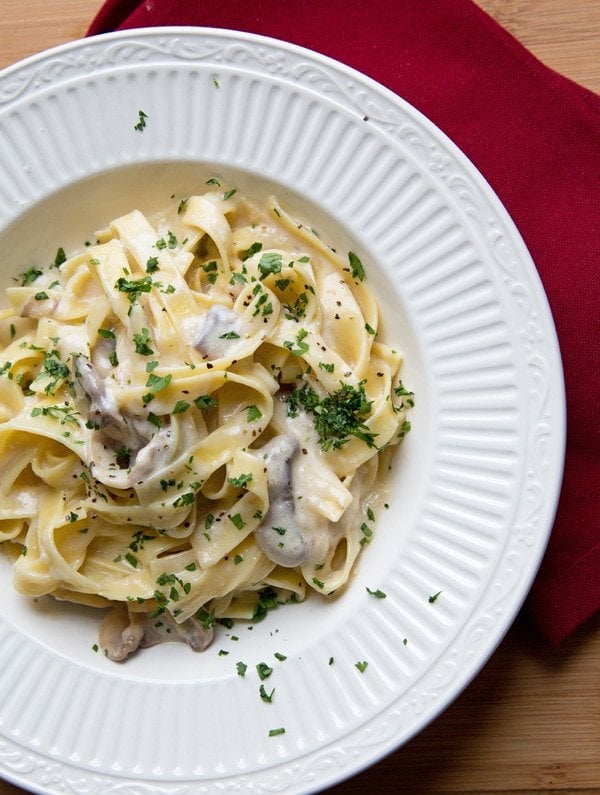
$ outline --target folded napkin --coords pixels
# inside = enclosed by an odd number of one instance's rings
[[[107,0],[90,28],[89,35],[118,29],[164,25],[195,25],[247,31],[286,40],[323,53],[360,70],[402,96],[437,124],[466,154],[492,185],[517,225],[539,270],[555,318],[564,364],[568,405],[568,443],[563,486],[552,537],[527,605],[539,630],[552,643],[558,643],[600,607],[600,531],[598,495],[600,468],[599,334],[600,286],[600,98],[545,67],[470,0],[377,0],[334,0],[316,4],[309,0],[221,0],[217,3],[200,0]]]

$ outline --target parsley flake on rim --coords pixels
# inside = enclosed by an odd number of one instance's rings
[[[256,665],[256,669],[260,679],[263,680],[267,679],[273,672],[273,668],[269,666],[264,662],[261,662]]]
[[[368,593],[376,598],[381,599],[385,599],[387,596],[387,594],[379,589],[373,590],[368,587],[366,587],[366,589]]]
[[[134,125],[134,129],[141,132],[145,129],[146,125],[146,119],[150,117],[142,110],[138,110],[138,122]]]

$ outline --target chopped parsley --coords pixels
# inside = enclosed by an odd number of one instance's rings
[[[148,275],[139,279],[131,280],[121,276],[113,286],[119,291],[127,294],[131,305],[135,304],[139,296],[143,293],[149,293],[153,286],[152,277]]]
[[[362,523],[360,528],[362,535],[359,542],[362,547],[370,543],[373,535],[373,531],[366,523]]]
[[[245,488],[248,483],[252,481],[252,476],[251,472],[246,474],[241,474],[236,477],[228,477],[228,482],[236,488]]]
[[[26,286],[34,282],[38,277],[42,275],[43,271],[35,267],[31,267],[26,271],[20,274],[21,278],[21,286]]]
[[[210,513],[206,516],[204,524],[206,530],[208,530],[211,528],[215,521],[215,516],[211,513]]]
[[[146,382],[146,386],[149,387],[152,393],[156,393],[165,389],[170,383],[172,379],[172,375],[168,374],[164,376],[158,376],[151,372],[148,376],[148,378]]]
[[[49,382],[44,389],[45,393],[50,395],[54,394],[59,384],[64,380],[69,377],[70,373],[69,368],[59,360],[59,352],[56,350],[44,353],[44,360],[40,371],[35,380],[38,380],[45,377],[49,379]]]
[[[186,492],[174,500],[173,505],[175,507],[185,507],[189,506],[193,504],[195,499],[195,494],[192,492]]]
[[[428,597],[428,602],[431,604],[435,603],[439,596],[441,595],[442,591],[438,591],[438,592]]]
[[[296,334],[295,343],[291,341],[284,341],[284,347],[296,356],[302,356],[308,352],[310,346],[303,340],[308,336],[308,332],[304,329],[300,329],[300,331]]]
[[[269,666],[264,662],[261,662],[256,665],[256,669],[260,679],[264,681],[266,679],[272,674],[273,668]]]
[[[364,672],[368,666],[368,662],[365,660],[361,661],[359,661],[355,663],[355,667],[359,670],[360,673],[364,673]]]
[[[402,424],[398,433],[398,438],[402,438],[410,431],[412,426],[410,422],[405,420]]]
[[[247,666],[243,661],[242,663],[241,661],[236,663],[236,667],[237,673],[240,677],[244,677],[247,670]]]
[[[138,110],[138,122],[134,125],[134,129],[141,132],[145,129],[146,125],[146,120],[149,116],[142,110]]]
[[[263,701],[267,703],[271,703],[275,691],[275,687],[270,693],[267,693],[265,686],[261,683],[259,690],[260,697]]]
[[[262,413],[255,404],[246,407],[247,415],[247,421],[252,422],[262,417]]]
[[[63,247],[59,247],[55,256],[55,258],[51,266],[51,267],[58,268],[67,261],[67,258]]]
[[[270,729],[268,733],[269,738],[270,737],[277,736],[285,733],[285,729],[284,727],[280,727],[278,728]]]
[[[227,515],[230,520],[238,530],[242,530],[246,525],[241,516],[239,512],[233,515]]]
[[[361,261],[357,255],[351,251],[348,253],[348,257],[352,275],[352,277],[357,279],[361,281],[365,278],[365,274],[363,266]]]
[[[241,251],[239,255],[241,260],[245,261],[251,257],[255,254],[262,250],[262,242],[254,242],[247,250]]]
[[[194,403],[197,408],[201,410],[206,410],[217,406],[217,402],[216,399],[209,395],[202,395],[194,399]]]
[[[135,347],[135,352],[140,355],[149,356],[155,354],[148,344],[150,340],[148,328],[143,327],[140,332],[133,335],[133,339]]]
[[[330,373],[333,373],[335,365],[332,363],[328,363],[320,362],[319,364],[319,368],[324,370]]]
[[[263,278],[273,273],[280,273],[282,266],[282,257],[280,253],[274,252],[264,252],[258,264],[258,268],[261,273]]]
[[[306,292],[302,292],[297,297],[293,305],[289,304],[284,304],[284,314],[287,319],[298,320],[305,316],[309,299]]]
[[[279,604],[276,591],[270,586],[268,586],[259,592],[258,599],[255,605],[252,620],[256,623],[262,621],[270,610],[276,609]]]
[[[214,626],[216,619],[213,611],[209,612],[204,608],[200,608],[195,614],[195,618],[199,620],[202,625],[204,629],[210,629]]]
[[[362,382],[357,389],[348,384],[343,384],[338,390],[322,399],[306,383],[302,388],[294,390],[287,398],[287,412],[290,417],[296,417],[300,407],[312,414],[315,428],[319,435],[319,441],[323,450],[340,449],[353,436],[364,441],[370,448],[375,446],[375,436],[363,422],[370,412],[372,403],[366,397]]]
[[[368,587],[366,589],[368,593],[376,598],[381,599],[385,599],[387,595],[387,594],[379,589],[375,590],[373,590]]]

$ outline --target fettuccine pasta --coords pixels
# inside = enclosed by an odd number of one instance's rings
[[[413,399],[400,380],[401,353],[378,340],[378,307],[364,280],[363,262],[352,252],[343,257],[322,242],[315,231],[292,219],[272,197],[263,209],[212,179],[204,193],[183,200],[152,220],[136,210],[113,221],[92,244],[67,259],[61,249],[50,267],[28,269],[8,292],[9,307],[0,313],[0,538],[13,563],[15,587],[20,593],[109,608],[100,628],[100,645],[111,659],[122,660],[139,647],[180,638],[199,651],[210,643],[215,622],[261,618],[270,607],[289,601],[302,601],[310,590],[331,597],[347,583],[358,555],[373,534],[372,496],[385,464],[385,453],[410,429],[405,414]]]

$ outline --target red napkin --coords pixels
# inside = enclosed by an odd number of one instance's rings
[[[94,34],[109,30],[164,25],[195,25],[247,31],[286,40],[323,53],[362,71],[402,96],[436,123],[468,156],[494,188],[519,229],[537,265],[551,305],[563,355],[568,404],[568,445],[561,498],[548,550],[528,600],[528,608],[542,634],[555,645],[600,607],[600,533],[598,487],[600,470],[599,329],[600,292],[598,274],[600,260],[600,98],[546,68],[470,0],[377,0],[333,0],[316,4],[309,0],[222,0],[218,3],[194,0],[107,0],[88,32]]]

